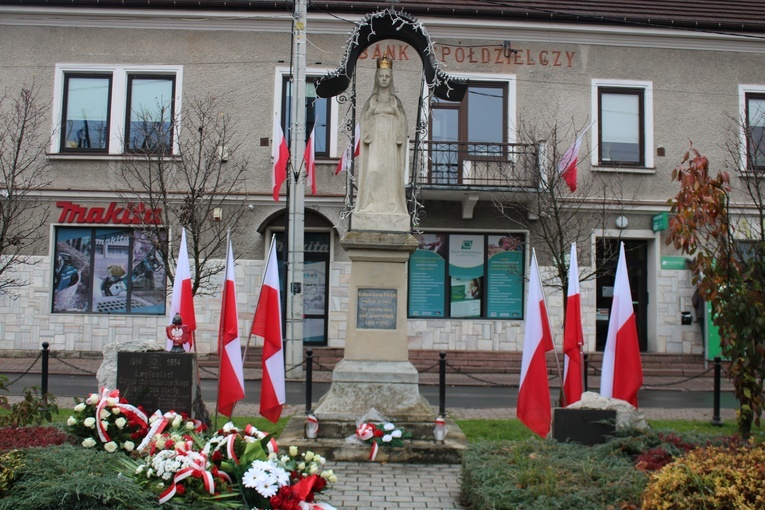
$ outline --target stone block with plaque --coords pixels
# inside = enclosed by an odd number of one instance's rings
[[[142,406],[149,415],[159,409],[162,413],[173,411],[193,416],[193,403],[195,392],[195,355],[188,353],[160,352],[119,352],[117,362],[117,386],[120,390],[120,394],[132,404]]]

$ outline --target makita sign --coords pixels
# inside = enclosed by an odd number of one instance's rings
[[[120,224],[124,225],[145,224],[161,224],[161,208],[152,209],[141,203],[128,203],[123,207],[118,206],[116,202],[110,203],[108,207],[87,207],[66,201],[55,202],[62,211],[58,219],[58,223],[81,224]]]

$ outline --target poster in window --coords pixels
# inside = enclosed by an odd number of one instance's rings
[[[131,271],[130,275],[131,297],[131,306],[130,311],[134,313],[165,314],[165,286],[166,278],[165,267],[160,254],[156,248],[156,244],[142,232],[135,231],[133,237]]]
[[[524,280],[523,267],[523,236],[507,236],[493,235],[488,237],[488,260],[487,279],[488,283],[487,296],[487,317],[497,318],[523,319],[523,286]]]
[[[56,230],[56,242],[53,267],[53,312],[90,312],[90,289],[89,285],[91,269],[91,239],[92,229],[74,228],[61,229]]]
[[[445,317],[445,283],[447,246],[447,234],[414,234],[419,242],[418,248],[411,256],[409,262],[409,317]]]
[[[450,293],[450,317],[481,317],[482,299],[483,294],[482,284],[484,273],[484,237],[480,235],[449,235],[449,274],[451,278]]]
[[[304,313],[312,315],[324,315],[326,306],[326,261],[306,261],[304,264],[304,279],[303,284],[304,288],[303,295]]]
[[[92,291],[93,311],[101,313],[127,313],[129,259],[131,232],[125,229],[97,229],[95,238],[93,262],[93,286]]]

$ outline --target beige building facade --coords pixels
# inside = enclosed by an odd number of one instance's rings
[[[395,88],[407,112],[411,148],[406,176],[419,249],[410,263],[407,329],[410,350],[520,351],[523,344],[525,281],[533,247],[538,252],[555,339],[562,343],[563,293],[555,284],[552,257],[535,227],[548,211],[531,208],[542,187],[539,176],[554,169],[578,135],[585,131],[579,153],[577,192],[562,189],[561,201],[588,231],[577,239],[582,274],[613,262],[604,254],[620,240],[626,244],[642,349],[646,352],[704,354],[705,344],[691,304],[691,268],[666,241],[662,224],[678,185],[669,178],[690,142],[711,160],[712,169],[732,172],[734,186],[733,203],[741,219],[741,236],[762,236],[756,210],[742,191],[740,170],[746,167],[747,153],[726,148],[743,140],[742,119],[765,126],[755,113],[765,113],[765,13],[754,14],[752,24],[735,30],[733,21],[697,28],[686,14],[675,23],[649,21],[651,1],[633,23],[620,23],[615,12],[574,19],[562,10],[548,19],[505,12],[446,15],[407,3],[430,37],[434,58],[443,71],[468,82],[466,98],[458,102],[434,98],[423,84],[421,56],[406,42],[389,38],[362,51],[355,70],[355,103],[359,108],[370,92],[377,57],[393,58]],[[48,204],[47,243],[30,248],[33,263],[16,268],[31,283],[17,290],[16,298],[0,297],[0,350],[36,350],[46,340],[54,350],[100,351],[108,344],[136,338],[164,338],[170,284],[164,280],[163,264],[134,230],[149,212],[128,205],[118,174],[127,154],[151,141],[138,136],[136,104],[150,105],[159,98],[181,117],[194,97],[212,96],[222,101],[243,136],[238,152],[249,160],[245,184],[225,198],[228,204],[246,204],[242,230],[234,240],[240,326],[246,339],[257,298],[269,239],[284,232],[285,189],[276,203],[271,188],[273,134],[277,125],[289,126],[287,106],[293,29],[290,6],[226,8],[223,4],[169,8],[102,2],[99,6],[0,1],[0,87],[9,94],[33,82],[50,108],[46,154],[51,183],[33,194]],[[316,97],[314,80],[336,70],[356,27],[377,10],[369,1],[309,9],[306,28],[309,120],[316,124],[317,193],[305,195],[305,346],[345,347],[351,262],[338,241],[349,229],[348,172],[335,173],[355,121],[351,91],[333,98]],[[603,275],[582,280],[582,315],[588,352],[602,349],[613,280]],[[222,275],[196,297],[197,346],[201,353],[216,351]],[[171,240],[177,240],[180,225],[166,225]],[[174,132],[176,142],[194,133]]]

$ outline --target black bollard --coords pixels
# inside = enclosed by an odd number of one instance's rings
[[[43,342],[42,345],[43,348],[41,354],[42,365],[41,374],[41,385],[42,401],[44,409],[47,410],[48,381],[48,371],[49,349],[49,342]]]
[[[310,414],[312,409],[312,369],[313,349],[307,349],[306,354],[306,396],[305,411],[306,415]]]
[[[584,360],[583,367],[583,391],[588,391],[588,353],[584,353],[583,356]]]
[[[723,424],[720,414],[720,403],[721,381],[721,358],[717,355],[714,359],[714,379],[713,402],[713,417],[710,423],[715,426],[722,426]]]
[[[446,417],[445,408],[446,378],[446,352],[442,351],[439,354],[440,358],[439,365],[439,415],[442,417]]]

